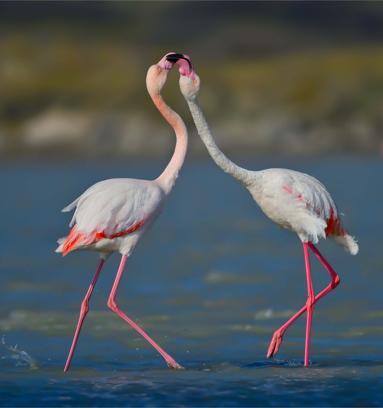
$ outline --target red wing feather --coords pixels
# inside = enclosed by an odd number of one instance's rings
[[[77,225],[74,225],[70,232],[66,238],[63,244],[63,251],[62,249],[63,256],[83,245],[90,245],[102,239],[112,239],[128,235],[134,232],[140,228],[144,224],[144,220],[142,220],[125,230],[121,231],[108,235],[103,231],[98,231],[91,234],[87,235],[77,230]]]
[[[97,234],[93,234],[93,236],[89,236],[77,230],[77,225],[74,225],[70,232],[66,238],[63,244],[63,248],[62,252],[63,256],[67,255],[70,252],[82,245],[87,244],[94,242],[95,236]]]
[[[339,219],[335,217],[334,212],[332,209],[328,220],[327,221],[327,226],[325,230],[326,236],[330,236],[333,235],[338,236],[342,236],[346,234],[345,230],[341,227],[341,224]]]

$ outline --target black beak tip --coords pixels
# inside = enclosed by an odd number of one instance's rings
[[[191,70],[193,69],[191,61],[182,54],[178,53],[173,53],[166,56],[166,60],[172,63],[178,63],[176,62],[181,59],[186,60],[189,66],[190,71]]]
[[[166,60],[170,62],[175,63],[180,59],[183,58],[183,55],[178,53],[172,53],[174,54],[170,54],[166,56]]]

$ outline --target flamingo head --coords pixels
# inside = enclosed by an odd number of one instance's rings
[[[175,63],[167,60],[167,56],[175,53],[168,53],[157,63],[149,67],[146,78],[146,83],[148,91],[150,95],[158,95],[161,91],[166,82],[168,73],[172,68]]]
[[[200,80],[198,76],[195,72],[190,58],[187,54],[171,53],[166,55],[166,60],[171,63],[178,65],[179,69],[180,77],[180,89],[182,93],[186,100],[194,100],[199,92],[200,84]]]

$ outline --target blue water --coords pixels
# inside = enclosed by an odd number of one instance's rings
[[[327,158],[307,160],[267,158],[241,161],[248,168],[287,167],[309,172],[324,182],[345,214],[345,224],[360,243],[361,253],[353,258],[332,242],[322,242],[319,247],[340,275],[342,284],[315,307],[310,370],[302,368],[305,318],[301,318],[286,335],[276,359],[267,361],[265,354],[273,332],[296,310],[305,303],[306,293],[304,267],[300,243],[293,234],[279,228],[266,219],[243,188],[208,161],[188,161],[162,215],[137,248],[127,267],[119,293],[119,306],[147,330],[186,369],[181,371],[168,370],[161,358],[125,323],[107,309],[106,302],[119,261],[117,254],[109,260],[96,288],[70,372],[62,372],[82,298],[96,267],[97,259],[94,254],[85,252],[74,253],[65,258],[54,253],[56,239],[66,234],[70,216],[59,211],[92,183],[110,177],[154,178],[164,165],[157,161],[114,161],[12,162],[0,164],[0,181],[2,186],[0,268],[0,406],[127,406],[383,406],[383,260],[382,243],[383,161],[370,158]],[[319,290],[329,282],[326,273],[313,259],[315,290]]]

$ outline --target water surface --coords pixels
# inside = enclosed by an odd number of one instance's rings
[[[56,239],[66,234],[70,215],[58,212],[92,183],[110,177],[154,178],[162,169],[161,162],[23,162],[2,164],[0,174],[3,195],[1,200],[0,315],[0,405],[5,406],[122,406],[126,405],[203,406],[295,405],[316,406],[383,406],[383,329],[382,278],[383,258],[381,241],[383,192],[382,185],[383,163],[370,158],[333,158],[309,160],[279,159],[242,161],[249,169],[283,166],[311,173],[325,183],[345,215],[345,224],[359,240],[361,251],[357,257],[350,256],[332,242],[322,242],[319,247],[341,277],[341,285],[315,308],[311,369],[302,368],[305,321],[302,317],[286,335],[279,354],[273,361],[264,356],[273,331],[305,303],[306,293],[304,267],[300,243],[294,235],[279,228],[266,219],[243,188],[208,161],[187,163],[163,213],[129,260],[118,297],[120,307],[147,330],[186,369],[182,371],[167,370],[161,358],[129,327],[106,308],[106,301],[119,261],[117,254],[109,260],[96,288],[70,372],[62,373],[82,297],[96,267],[97,259],[93,253],[79,252],[64,258],[54,253]],[[329,281],[326,273],[313,259],[315,287],[318,292]]]

